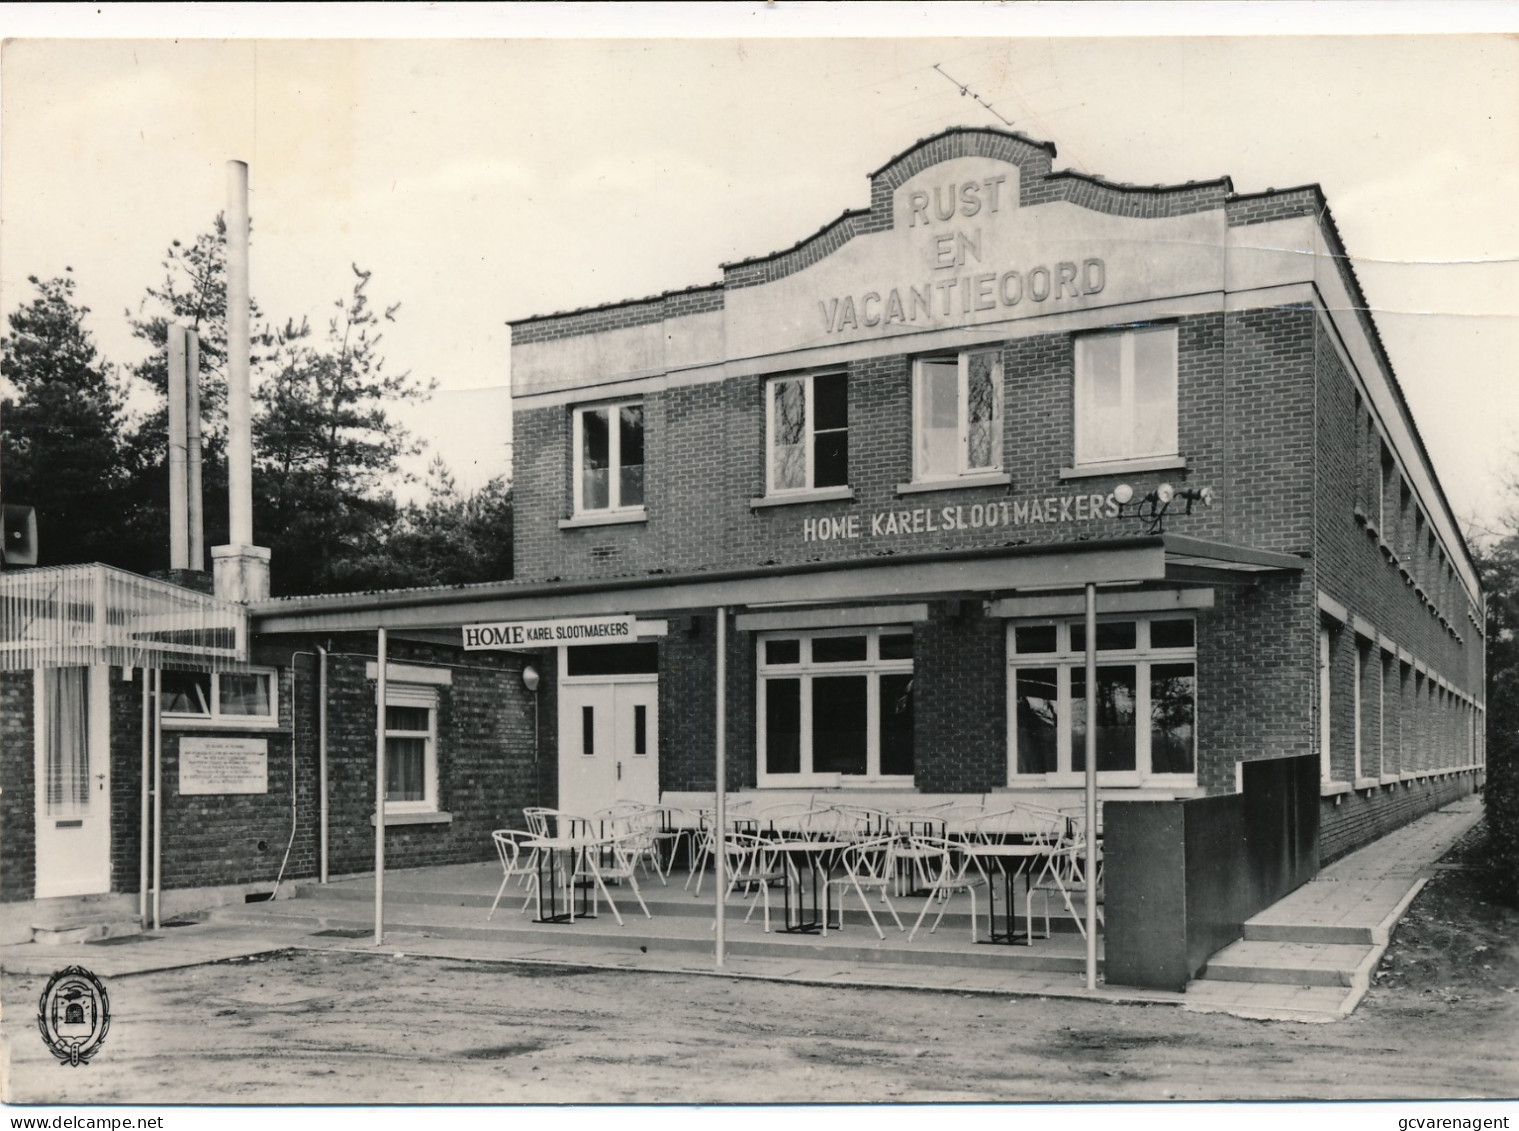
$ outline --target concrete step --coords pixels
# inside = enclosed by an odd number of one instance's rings
[[[1372,951],[1371,945],[1329,944],[1241,940],[1232,944],[1210,958],[1200,978],[1209,981],[1225,981],[1280,985],[1348,987],[1354,985],[1355,975]]]
[[[656,880],[639,882],[642,898],[656,917],[711,921],[714,905],[710,878],[699,896],[675,880],[666,888]],[[496,895],[494,888],[421,889],[402,888],[387,884],[385,894],[386,907],[489,908]],[[295,885],[294,900],[334,900],[371,906],[374,894],[368,885],[346,883],[325,885],[303,882]],[[945,911],[938,932],[968,932],[970,925],[969,903],[960,897]],[[857,895],[850,890],[844,904],[845,926],[871,927]],[[898,914],[910,929],[922,906],[922,897],[892,897]],[[526,896],[521,887],[513,883],[502,897],[496,915],[516,914]],[[1059,913],[1058,903],[1050,916],[1050,928],[1057,937],[1079,935],[1074,919]],[[737,889],[728,901],[728,916],[742,920],[754,898]],[[627,885],[609,885],[621,911],[630,905],[637,914],[636,901]],[[770,891],[771,919],[781,918],[783,903],[781,889],[774,887]],[[884,929],[890,929],[890,912],[872,896],[871,906]],[[978,913],[985,915],[984,892],[978,895]],[[926,931],[938,909],[932,909],[925,920]],[[1036,929],[1043,931],[1043,917],[1036,914]],[[751,921],[757,921],[763,911],[756,909]],[[1004,910],[999,898],[998,911],[999,922]]]
[[[1031,947],[975,944],[970,940],[968,925],[952,931],[942,924],[934,936],[924,927],[914,945],[888,921],[882,924],[887,937],[879,941],[871,927],[847,921],[844,931],[830,930],[829,936],[761,932],[758,912],[748,925],[741,914],[731,918],[727,949],[732,954],[873,964],[878,963],[956,965],[971,968],[1015,969],[1080,973],[1084,968],[1084,955],[1066,939]],[[386,929],[438,938],[492,940],[559,951],[581,947],[625,949],[646,954],[660,952],[709,953],[714,944],[709,918],[658,916],[650,920],[619,902],[626,925],[620,928],[604,908],[596,919],[578,919],[574,924],[537,924],[503,907],[489,923],[475,909],[449,914],[447,908],[416,903],[392,904],[387,893]],[[220,923],[301,925],[312,931],[372,931],[373,919],[362,904],[350,899],[321,900],[308,898],[242,906],[228,905],[214,910],[213,920]]]
[[[52,898],[34,901],[29,908],[31,941],[46,945],[76,945],[81,943],[140,934],[143,929],[137,917],[137,895],[101,894],[84,896]]]
[[[1318,924],[1272,919],[1261,915],[1243,924],[1243,937],[1246,941],[1327,945],[1370,946],[1376,943],[1374,927],[1360,924]]]
[[[136,919],[124,920],[113,918],[81,919],[41,925],[33,924],[31,941],[44,945],[57,946],[74,945],[142,934],[142,926]]]

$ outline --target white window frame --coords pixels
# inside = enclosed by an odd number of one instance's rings
[[[428,710],[428,728],[424,731],[393,729],[386,723],[386,774],[388,780],[389,738],[424,738],[424,797],[419,800],[392,801],[386,796],[385,809],[386,814],[405,813],[431,813],[439,811],[437,740],[439,695],[435,686],[386,683],[386,706],[424,708]]]
[[[1318,627],[1318,664],[1319,744],[1322,782],[1332,782],[1331,713],[1331,627],[1321,622]]]
[[[1073,365],[1074,379],[1073,407],[1074,429],[1073,457],[1075,466],[1097,466],[1179,456],[1180,345],[1176,325],[1164,325],[1155,327],[1131,328],[1080,335],[1075,339]],[[1168,334],[1172,339],[1172,356],[1176,362],[1176,370],[1170,375],[1174,395],[1169,442],[1154,448],[1140,449],[1133,433],[1128,434],[1126,449],[1123,453],[1099,458],[1088,452],[1091,433],[1101,426],[1089,420],[1090,407],[1087,402],[1084,355],[1090,343],[1114,337],[1120,339],[1119,409],[1121,416],[1133,426],[1136,401],[1136,384],[1135,343],[1141,334]]]
[[[953,474],[931,473],[923,466],[923,435],[928,405],[924,365],[950,363],[949,355],[923,357],[914,361],[913,380],[913,479],[914,483],[951,482],[956,478],[982,476],[1002,473],[1005,464],[1003,445],[1005,372],[1000,348],[964,350],[953,356],[957,366],[957,451],[956,470]],[[992,461],[986,466],[970,467],[968,463],[969,421],[969,373],[971,356],[988,354],[993,356],[993,406]]]
[[[1197,785],[1200,682],[1197,661],[1197,624],[1195,618],[1167,612],[1146,615],[1118,614],[1100,616],[1097,623],[1130,622],[1136,623],[1136,646],[1131,649],[1105,649],[1097,652],[1098,667],[1118,664],[1135,666],[1135,770],[1098,772],[1099,786],[1185,788]],[[1084,783],[1084,772],[1075,770],[1072,718],[1072,673],[1079,668],[1084,672],[1085,652],[1071,650],[1071,628],[1084,626],[1084,619],[1032,618],[1009,621],[1006,628],[1007,671],[1006,680],[1007,784],[1011,787],[1073,788]],[[1151,710],[1150,669],[1154,664],[1189,663],[1193,666],[1193,773],[1151,773],[1152,749],[1149,721]],[[1057,672],[1057,770],[1044,773],[1018,772],[1016,675],[1021,670],[1052,668]],[[1192,620],[1193,646],[1181,648],[1155,648],[1150,646],[1150,626],[1153,621]],[[1056,651],[1043,653],[1017,653],[1015,635],[1017,627],[1052,626],[1056,627]]]
[[[845,377],[847,405],[847,377],[841,370],[816,373],[778,375],[767,380],[765,392],[766,405],[765,478],[766,496],[783,496],[800,494],[821,490],[837,490],[847,487],[848,483],[819,488],[815,485],[816,469],[815,447],[816,425],[814,382],[817,377]],[[799,382],[803,384],[806,446],[806,471],[805,484],[798,487],[777,487],[775,480],[776,450],[775,403],[779,385],[788,382]],[[850,430],[846,422],[846,435]]]
[[[880,773],[880,677],[888,674],[913,674],[915,659],[887,660],[879,659],[880,637],[912,634],[907,625],[821,630],[787,630],[756,634],[756,660],[757,788],[829,787],[844,784],[876,784],[912,787],[915,775],[884,775]],[[846,676],[865,675],[867,691],[866,708],[866,773],[862,775],[812,771],[812,689],[814,677]],[[767,768],[767,686],[770,678],[795,678],[800,680],[800,767],[797,773],[771,773]],[[812,659],[812,643],[818,639],[866,636],[866,658],[861,661],[816,664]],[[766,659],[766,642],[775,640],[796,640],[799,645],[799,662],[794,664],[770,664]]]
[[[231,729],[267,729],[279,726],[279,685],[278,668],[255,667],[241,672],[191,674],[210,674],[210,700],[205,711],[162,711],[161,717],[165,725],[176,730],[189,727]],[[261,676],[267,679],[268,687],[269,713],[257,715],[228,714],[221,710],[220,682],[223,674]]]
[[[1357,634],[1352,640],[1354,655],[1354,674],[1353,725],[1354,731],[1352,781],[1359,781],[1364,777],[1363,768],[1363,706],[1365,663],[1362,650],[1369,648],[1366,638]]]
[[[635,406],[642,408],[646,405],[642,397],[585,405],[574,408],[572,423],[572,476],[573,512],[576,516],[641,515],[646,511],[644,502],[624,507],[621,502],[621,438],[620,413],[622,409]],[[586,509],[583,498],[583,419],[586,412],[606,412],[608,416],[608,506]],[[648,440],[647,415],[644,417],[644,440],[645,497],[647,497]]]

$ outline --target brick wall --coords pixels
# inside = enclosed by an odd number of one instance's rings
[[[492,859],[491,829],[524,827],[521,808],[539,803],[537,772],[533,759],[533,704],[520,679],[521,657],[497,657],[393,640],[389,650],[390,662],[452,667],[452,685],[438,687],[438,761],[439,808],[453,816],[450,824],[387,825],[386,867],[414,867]],[[375,789],[375,682],[365,677],[365,664],[374,660],[373,638],[338,638],[329,657],[328,766],[329,788],[329,867],[332,874],[373,870],[374,829],[371,820]]]
[[[1475,770],[1466,770],[1324,798],[1320,801],[1320,862],[1328,863],[1426,814],[1453,802],[1478,789],[1478,776]]]
[[[203,730],[166,724],[163,733],[162,865],[163,889],[274,882],[292,829],[307,839],[298,858],[293,850],[288,876],[312,875],[310,840],[314,823],[314,747],[308,747],[293,768],[291,763],[293,702],[289,667],[279,672],[279,726],[277,730]],[[184,795],[180,791],[180,747],[183,740],[202,735],[266,740],[268,791],[263,794]],[[114,890],[135,890],[138,871],[135,846],[140,818],[133,811],[130,819],[113,828],[119,858],[130,870],[119,874]],[[124,705],[120,729],[113,716],[113,752],[116,766],[141,760],[136,740],[141,716],[134,726]],[[309,662],[299,674],[302,681],[313,679]],[[298,808],[292,821],[292,780]],[[124,799],[124,808],[131,809],[135,793]]]
[[[1212,793],[1232,793],[1236,786],[1235,762],[1302,755],[1314,751],[1310,727],[1313,687],[1312,595],[1301,577],[1283,576],[1259,579],[1254,585],[1216,587],[1214,608],[1197,616],[1198,679],[1197,718],[1199,755],[1198,784]]]
[[[716,619],[711,610],[680,615],[671,620],[671,633],[660,645],[659,694],[660,728],[660,790],[711,790],[715,788]],[[729,791],[752,787],[756,784],[755,649],[752,634],[737,631],[729,619],[726,654],[726,772]]]
[[[516,575],[523,580],[573,579],[874,557],[884,553],[1028,543],[1055,545],[1138,532],[1134,520],[1100,518],[942,531],[935,535],[872,534],[869,517],[878,511],[971,506],[1106,493],[1123,480],[1143,493],[1162,481],[1215,488],[1218,505],[1167,522],[1172,531],[1306,555],[1312,540],[1313,314],[1297,306],[1192,317],[1179,320],[1179,443],[1186,469],[1066,480],[1060,473],[1073,462],[1074,345],[1070,334],[1048,334],[1015,339],[1000,347],[1004,369],[1003,453],[1010,485],[898,494],[897,485],[912,479],[912,358],[907,354],[849,362],[850,480],[854,500],[750,508],[750,500],[765,495],[764,380],[755,376],[646,394],[646,522],[559,529],[571,508],[570,412],[565,406],[520,410],[514,415],[518,510]],[[805,541],[805,519],[856,515],[862,532],[857,539]]]
[[[136,892],[140,889],[142,825],[142,761],[143,701],[145,685],[142,670],[133,670],[131,682],[122,680],[122,668],[111,668],[109,681],[111,830],[111,890],[117,892]],[[151,734],[149,752],[151,758]]]
[[[1322,857],[1328,861],[1474,789],[1474,772],[1463,769],[1472,761],[1466,719],[1472,708],[1459,694],[1481,695],[1482,641],[1465,615],[1471,603],[1448,564],[1463,548],[1432,546],[1429,531],[1398,475],[1383,473],[1384,440],[1327,333],[1315,328],[1314,585],[1353,617],[1349,625],[1327,615],[1320,619],[1330,631],[1330,778],[1363,787],[1322,800]],[[1356,691],[1360,693],[1360,768],[1356,770]],[[1313,744],[1317,748],[1319,703],[1315,679]],[[1426,671],[1446,680],[1455,694],[1440,686]],[[1396,780],[1409,773],[1434,776]],[[1399,652],[1383,650],[1389,639]]]
[[[914,626],[914,672],[913,681],[915,785],[924,792],[985,792],[1007,785],[1006,653],[1004,620],[986,617],[977,601],[938,602],[931,606],[932,620]]]
[[[28,900],[33,897],[35,882],[35,761],[33,672],[0,672],[0,901]]]
[[[314,876],[319,872],[318,718],[317,663],[312,642],[256,644],[255,663],[278,667],[280,716],[275,730],[237,730],[166,726],[163,733],[163,888],[273,883],[289,845],[285,879]],[[521,807],[539,803],[542,763],[534,765],[532,702],[520,681],[521,656],[466,656],[454,650],[394,640],[389,654],[392,663],[454,664],[452,685],[439,688],[437,753],[440,809],[453,815],[452,823],[387,827],[387,865],[398,867],[492,859],[491,829],[522,826]],[[334,639],[329,664],[329,813],[332,874],[373,870],[375,681],[365,678],[365,663],[374,659],[373,637]],[[35,813],[32,674],[0,672],[0,846],[0,901],[31,900],[34,891]],[[142,674],[127,683],[115,667],[110,671],[111,765],[111,891],[134,892],[140,887]],[[268,790],[265,794],[183,795],[179,792],[179,753],[182,740],[199,734],[263,739],[268,747]],[[545,688],[552,688],[552,655],[545,671]]]

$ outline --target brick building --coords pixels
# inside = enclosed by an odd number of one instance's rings
[[[517,579],[596,591],[601,612],[635,611],[616,591],[657,577],[671,632],[629,662],[657,685],[659,789],[712,789],[714,604],[735,613],[726,657],[728,782],[735,789],[978,794],[1007,791],[1067,803],[1084,767],[1083,583],[1098,582],[1098,765],[1105,798],[1182,798],[1235,793],[1244,763],[1307,756],[1319,764],[1319,853],[1328,860],[1477,785],[1482,769],[1483,605],[1475,568],[1421,441],[1319,188],[1237,194],[1228,180],[1146,188],[1051,170],[1054,147],[994,129],[954,129],[914,145],[871,174],[871,200],[785,251],[725,265],[720,284],[512,323]],[[580,711],[559,708],[562,803],[609,794],[586,783]]]
[[[373,834],[377,629],[387,632],[388,863],[392,867],[490,858],[489,828],[521,825],[520,808],[535,803],[590,813],[614,802],[714,790],[720,717],[728,787],[770,800],[817,796],[856,801],[1021,798],[1056,808],[1078,803],[1086,764],[1086,590],[1095,587],[1097,777],[1109,830],[1137,805],[1195,807],[1256,795],[1256,823],[1287,828],[1298,857],[1271,890],[1482,783],[1484,605],[1474,565],[1432,468],[1319,188],[1237,194],[1229,181],[1134,187],[1052,169],[1055,147],[996,129],[953,129],[909,147],[870,175],[870,201],[785,250],[723,266],[721,281],[659,296],[513,321],[515,579],[459,588],[280,599],[240,607],[249,645],[237,661],[164,676],[162,766],[171,783],[192,738],[194,791],[162,790],[163,886],[266,891],[274,876],[368,870]],[[5,900],[55,893],[33,875],[35,831],[53,821],[36,721],[46,709],[37,671],[1,673]],[[141,656],[97,654],[98,690],[110,704],[108,870],[90,891],[138,891],[146,696],[123,675]],[[262,766],[260,781],[206,786],[216,756],[238,773]]]

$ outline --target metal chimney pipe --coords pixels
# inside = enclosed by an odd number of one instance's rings
[[[234,546],[253,545],[252,516],[251,404],[250,388],[248,167],[243,161],[232,160],[227,163],[229,200],[227,220],[227,308],[228,431],[227,454],[229,483],[230,543]]]
[[[202,476],[202,426],[199,391],[199,339],[197,330],[187,328],[186,334],[187,442],[187,475],[189,546],[189,568],[196,571],[205,571],[204,520]]]
[[[167,380],[170,568],[178,571],[189,568],[186,477],[187,473],[186,360],[184,328],[175,320],[167,324]]]

